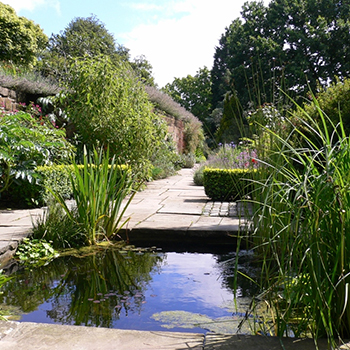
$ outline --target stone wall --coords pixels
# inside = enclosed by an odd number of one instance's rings
[[[164,118],[168,126],[168,132],[172,135],[173,139],[176,144],[177,148],[177,151],[181,154],[182,154],[185,146],[184,141],[184,123],[182,120],[178,120],[173,117],[168,116]]]
[[[8,89],[0,86],[0,107],[3,107],[5,110],[14,112],[14,111],[18,110],[19,104],[19,97],[16,91]]]

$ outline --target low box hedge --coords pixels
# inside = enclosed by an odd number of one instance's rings
[[[24,208],[31,207],[38,207],[47,204],[49,200],[52,196],[48,190],[48,187],[53,191],[61,194],[63,198],[68,199],[72,197],[72,188],[70,178],[70,174],[74,173],[73,165],[53,165],[51,166],[40,166],[36,168],[34,176],[36,180],[31,182],[25,179],[17,179],[12,183],[7,192],[2,193],[0,199],[0,206]],[[121,171],[127,171],[131,174],[130,168],[125,165],[119,165]],[[78,165],[79,168],[83,169],[83,165]]]
[[[249,180],[252,179],[252,175],[258,170],[254,169],[219,169],[205,168],[203,171],[203,183],[206,195],[211,199],[215,201],[232,201],[240,199],[247,195],[251,192],[252,186],[252,182]]]

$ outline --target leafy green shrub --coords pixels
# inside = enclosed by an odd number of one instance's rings
[[[19,113],[4,115],[0,118],[0,193],[3,200],[19,204],[34,205],[36,201],[36,197],[38,188],[35,185],[37,178],[37,174],[35,169],[39,166],[70,162],[74,152],[74,148],[65,138],[65,131],[55,128],[50,121],[43,117],[39,119],[21,111]],[[34,185],[32,189],[30,184]]]
[[[204,164],[202,165],[201,165],[196,169],[194,173],[193,180],[195,184],[195,185],[199,186],[203,186],[204,185],[203,178],[203,172],[206,167],[206,165]]]
[[[259,165],[257,158],[257,151],[249,146],[241,146],[243,145],[236,146],[233,142],[223,145],[219,143],[219,147],[208,155],[208,160],[197,167],[194,173],[194,181],[196,185],[203,186],[203,172],[204,168],[219,169],[258,169]]]
[[[151,169],[151,158],[159,147],[166,136],[167,129],[165,123],[152,112],[153,107],[149,100],[143,86],[132,73],[132,69],[126,62],[116,60],[113,64],[109,57],[100,57],[77,59],[71,68],[71,73],[66,92],[62,97],[62,102],[69,119],[75,126],[82,143],[90,150],[97,148],[109,146],[111,155],[117,155],[119,163],[130,165],[136,177],[143,180],[149,178]]]
[[[36,171],[40,179],[38,183],[40,187],[40,197],[42,202],[47,203],[52,197],[48,189],[60,194],[63,198],[68,199],[72,196],[72,187],[70,179],[70,175],[73,171],[73,165],[61,165],[43,166],[37,168]]]
[[[252,173],[256,172],[256,169],[215,169],[205,168],[203,171],[203,183],[206,195],[212,200],[221,201],[228,201],[240,199],[247,195],[251,192],[251,186]]]
[[[320,140],[320,134],[316,135],[314,130],[309,130],[309,117],[313,119],[322,129],[322,122],[326,123],[328,133],[330,134],[334,131],[334,127],[340,123],[340,117],[342,120],[342,127],[344,128],[346,135],[350,135],[350,79],[344,79],[344,81],[338,81],[327,88],[322,90],[314,97],[310,93],[310,101],[306,103],[294,113],[292,117],[293,123],[298,125],[299,129],[303,131],[305,135],[312,139],[315,143]],[[335,134],[334,137],[338,135]]]
[[[182,156],[181,154],[182,167],[185,168],[193,168],[195,164],[196,159],[195,158],[194,154],[183,154]]]

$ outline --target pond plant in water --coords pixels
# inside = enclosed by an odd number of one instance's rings
[[[54,247],[66,247],[96,244],[104,240],[110,240],[116,237],[119,231],[128,221],[122,222],[122,218],[135,193],[132,187],[132,182],[128,168],[119,167],[114,156],[110,161],[108,150],[99,152],[95,150],[90,154],[85,152],[83,167],[82,171],[74,162],[74,172],[70,178],[73,190],[74,205],[70,207],[60,194],[52,192],[54,200],[49,206],[46,216],[34,224],[33,233],[34,238],[44,238],[53,242]],[[123,199],[129,194],[127,202],[122,206]]]
[[[263,165],[255,182],[254,203],[256,210],[253,217],[254,229],[252,237],[257,255],[261,258],[261,274],[260,285],[263,293],[258,296],[268,306],[271,316],[265,319],[263,332],[279,336],[284,336],[292,334],[297,337],[313,336],[317,347],[317,338],[327,337],[331,346],[335,347],[339,341],[350,338],[350,311],[349,294],[350,272],[350,141],[344,130],[344,125],[340,116],[337,126],[322,112],[315,97],[313,102],[320,116],[320,123],[310,117],[303,108],[297,106],[298,112],[285,120],[291,133],[285,135],[260,124],[264,137],[260,137],[260,143],[256,145],[261,157],[258,162]]]

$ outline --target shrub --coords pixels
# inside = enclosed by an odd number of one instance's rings
[[[205,168],[203,171],[203,183],[206,195],[211,199],[217,201],[231,201],[239,199],[242,199],[246,196],[251,192],[251,186],[252,174],[257,171],[254,169],[215,169]]]
[[[340,124],[340,117],[342,120],[342,127],[344,128],[346,135],[350,135],[350,79],[344,79],[344,81],[338,81],[327,88],[320,91],[314,99],[310,93],[310,101],[306,102],[302,107],[297,110],[292,117],[293,123],[299,126],[297,127],[302,130],[304,134],[314,142],[320,141],[320,135],[315,133],[315,129],[310,130],[309,126],[309,117],[313,119],[322,129],[322,123],[325,122],[327,127],[327,131],[330,135],[334,131],[334,127]],[[336,138],[337,134],[334,133],[333,140],[337,142]]]
[[[35,169],[39,166],[70,162],[74,152],[74,148],[65,138],[65,131],[54,127],[51,122],[44,117],[40,119],[34,117],[29,114],[22,112],[9,115],[3,115],[0,119],[0,193],[3,200],[14,201],[20,204],[35,205],[37,190],[35,186],[37,179],[37,174]],[[32,189],[30,183],[34,186]]]
[[[194,173],[193,180],[195,184],[195,185],[199,186],[203,186],[204,185],[203,178],[203,172],[206,166],[205,165],[201,165],[196,169]]]
[[[166,124],[152,112],[153,107],[149,101],[143,86],[132,73],[132,69],[126,62],[118,61],[114,63],[107,57],[98,57],[77,59],[71,69],[71,74],[67,88],[67,92],[62,96],[62,101],[69,119],[73,122],[82,143],[90,149],[109,146],[111,155],[115,155],[120,163],[131,165],[132,170],[139,179],[148,179],[151,171],[151,157],[161,145],[162,141],[166,136]]]
[[[203,172],[204,168],[219,169],[257,169],[259,166],[257,158],[257,152],[249,146],[245,146],[241,145],[237,146],[232,141],[231,143],[222,145],[221,143],[217,149],[210,153],[206,162],[205,162],[196,169],[194,175],[194,181],[196,185],[203,185]]]

